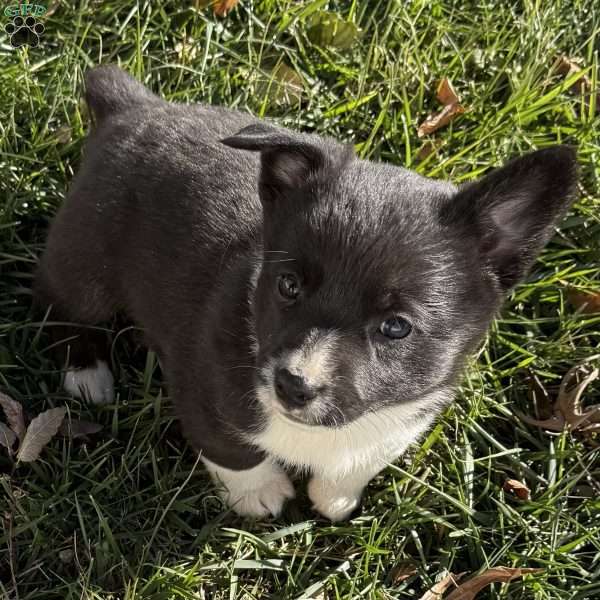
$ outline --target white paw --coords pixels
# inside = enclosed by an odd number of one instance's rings
[[[360,505],[362,493],[362,488],[358,489],[345,489],[342,481],[338,483],[313,477],[308,484],[308,493],[309,497],[313,503],[313,509],[325,517],[332,521],[342,521],[347,519],[356,508]]]
[[[82,369],[71,369],[66,372],[63,384],[65,390],[75,397],[83,399],[88,399],[95,404],[108,404],[113,402],[114,398],[114,378],[106,362],[98,360],[95,367],[91,367]]]
[[[267,459],[255,467],[247,470],[236,471],[221,467],[203,457],[203,461],[219,489],[219,493],[223,500],[239,515],[258,518],[266,517],[270,515],[277,516],[281,513],[284,503],[295,496],[294,488],[285,471],[278,465]]]

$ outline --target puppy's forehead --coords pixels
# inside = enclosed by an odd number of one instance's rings
[[[376,210],[388,201],[395,205],[402,210],[416,210],[420,207],[426,206],[429,202],[451,197],[457,192],[457,188],[452,183],[428,178],[413,171],[386,163],[376,163],[368,161],[358,160],[349,164],[340,174],[337,184],[340,190],[349,197],[353,197],[360,204],[365,204],[372,209]]]
[[[323,184],[313,201],[286,214],[285,222],[278,222],[270,245],[272,250],[284,251],[290,267],[322,280],[325,288],[336,288],[339,296],[346,291],[356,299],[367,289],[377,298],[390,289],[399,289],[415,295],[437,276],[449,256],[447,236],[442,235],[438,216],[439,206],[448,201],[457,190],[452,184],[425,178],[403,168],[357,160],[352,163],[335,179]]]
[[[337,178],[323,183],[313,202],[306,206],[311,231],[322,236],[324,242],[329,241],[339,247],[345,241],[350,246],[365,238],[379,238],[392,244],[403,239],[410,243],[410,238],[421,238],[438,229],[440,208],[456,193],[456,187],[449,183],[425,178],[411,171],[392,165],[355,161],[342,171]]]

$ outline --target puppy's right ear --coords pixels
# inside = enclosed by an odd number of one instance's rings
[[[233,136],[221,140],[222,143],[233,148],[261,152],[261,170],[259,183],[262,199],[268,199],[283,195],[291,190],[305,189],[314,183],[325,178],[341,168],[353,155],[352,147],[343,146],[333,141],[306,134],[297,133],[261,123],[257,123],[246,127]]]
[[[478,252],[487,270],[494,275],[504,291],[510,289],[522,279],[543,247],[554,233],[553,229],[576,197],[578,175],[575,150],[567,146],[554,146],[522,156],[491,172],[479,180],[464,186],[442,209],[442,220],[447,224],[460,224],[464,227],[462,235],[473,236],[473,252]]]

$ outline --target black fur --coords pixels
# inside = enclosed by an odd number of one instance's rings
[[[335,375],[331,382],[338,409],[323,421],[331,426],[353,420],[365,412],[453,387],[465,358],[480,341],[508,289],[523,277],[574,197],[576,178],[574,150],[560,146],[532,153],[463,188],[425,178],[401,167],[358,160],[350,148],[334,141],[273,127],[247,114],[203,105],[188,106],[165,103],[116,67],[99,67],[86,75],[86,95],[97,125],[87,141],[83,164],[52,226],[37,276],[36,295],[41,307],[52,305],[55,317],[85,324],[101,323],[120,309],[146,330],[149,344],[157,350],[185,432],[192,444],[212,461],[232,469],[249,468],[262,460],[261,451],[242,442],[238,433],[260,427],[260,409],[253,396],[259,368],[286,349],[297,348],[310,328],[337,329],[343,334],[343,347],[336,355]],[[294,306],[283,305],[276,292],[277,275],[293,271],[302,281],[301,297]],[[414,331],[405,339],[393,342],[377,333],[380,322],[397,313],[411,321]],[[252,275],[262,265],[256,289],[252,290]],[[253,353],[252,336],[258,340],[258,356]]]

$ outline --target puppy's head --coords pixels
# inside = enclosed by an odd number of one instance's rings
[[[259,397],[267,412],[307,425],[341,426],[377,409],[428,397],[451,388],[466,356],[478,345],[506,292],[524,276],[573,198],[576,180],[574,151],[562,146],[531,153],[462,188],[422,177],[403,168],[357,160],[350,149],[329,140],[290,132],[263,125],[251,125],[223,142],[232,147],[261,152],[260,194],[264,212],[263,260],[255,282],[252,301],[256,336]]]

